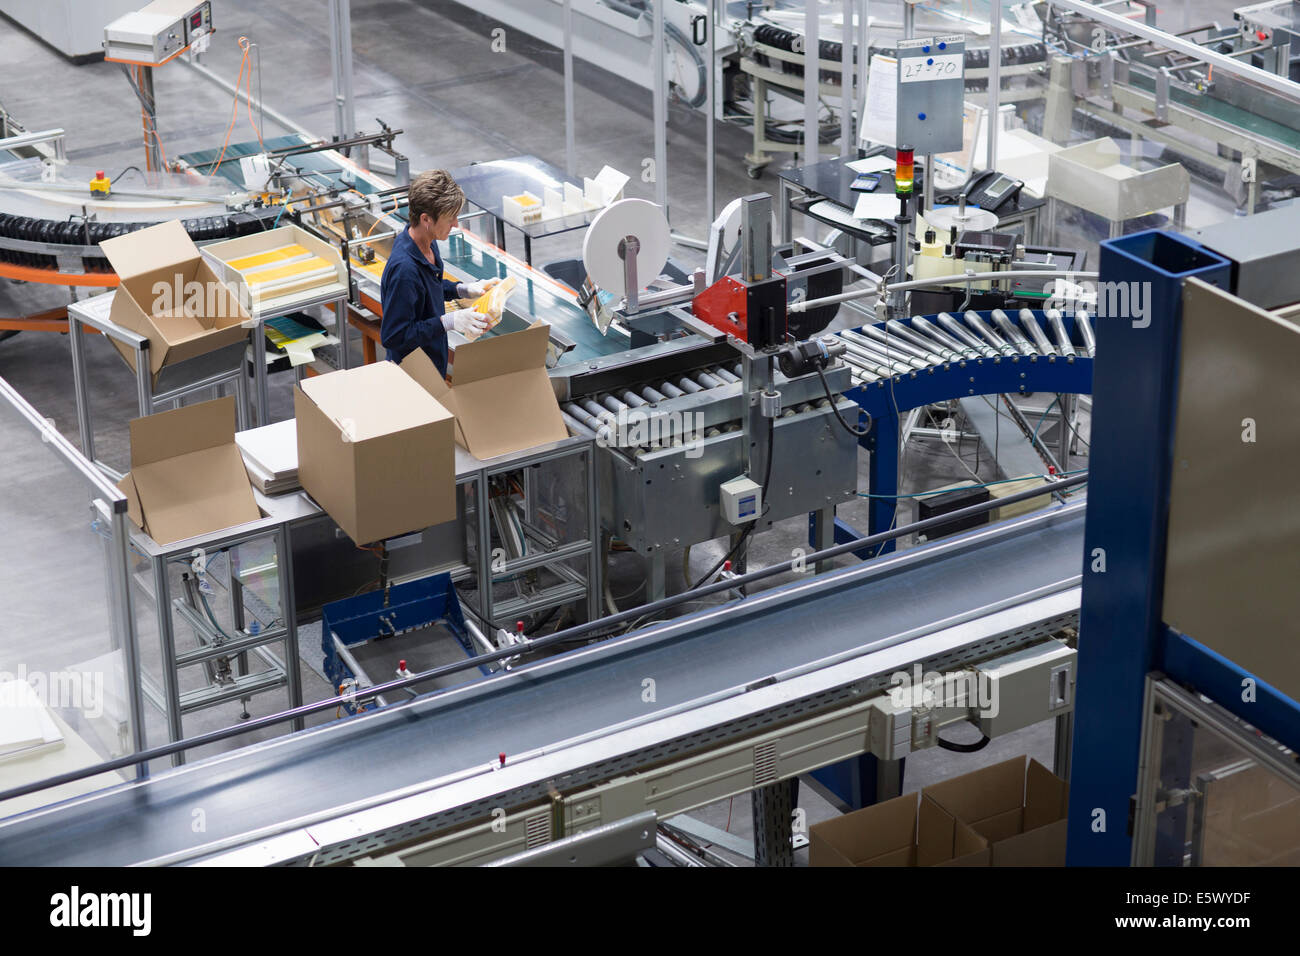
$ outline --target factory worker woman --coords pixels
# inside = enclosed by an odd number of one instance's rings
[[[408,226],[396,236],[381,281],[382,314],[381,339],[389,360],[399,362],[417,348],[422,348],[445,378],[449,359],[447,333],[451,328],[468,337],[483,333],[489,317],[471,310],[446,311],[447,300],[477,298],[498,282],[494,279],[485,283],[458,284],[445,278],[437,241],[446,239],[458,223],[458,215],[466,199],[462,190],[445,170],[421,172],[409,188]]]

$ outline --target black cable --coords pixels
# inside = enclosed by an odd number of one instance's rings
[[[843,428],[856,437],[860,438],[868,435],[872,428],[873,420],[869,413],[861,412],[863,414],[867,414],[868,422],[861,430],[857,429],[850,425],[839,410],[826,378],[822,369],[817,368],[816,372],[823,386],[835,416]]]
[[[111,180],[115,182],[128,172],[132,170],[136,171],[143,179],[144,177],[143,173],[138,166],[130,165],[124,169]]]
[[[982,734],[982,740],[968,744],[963,744],[947,741],[940,737],[936,736],[935,741],[936,745],[943,749],[953,752],[962,753],[972,753],[977,752],[983,749],[989,744],[990,740],[989,736]]]

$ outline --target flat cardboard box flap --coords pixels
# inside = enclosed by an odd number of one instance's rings
[[[159,544],[168,544],[261,518],[238,448],[235,442],[235,401],[228,397],[130,421],[131,470],[117,486],[128,496],[129,516]]]
[[[201,255],[180,220],[171,220],[147,228],[102,241],[99,246],[119,279],[126,281],[158,271],[181,271]]]
[[[429,358],[418,348],[401,362],[401,367],[455,415],[457,443],[481,460],[569,438],[545,365],[549,328],[536,325],[520,331],[485,338],[456,347],[452,385],[445,383]]]

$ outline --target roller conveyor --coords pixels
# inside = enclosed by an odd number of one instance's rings
[[[894,376],[915,376],[918,371],[934,372],[972,363],[976,368],[1000,363],[1004,357],[1014,364],[1025,358],[1032,364],[1043,358],[1052,364],[1062,357],[1066,364],[1095,357],[1095,335],[1088,312],[1080,311],[1069,318],[1056,309],[1045,313],[1024,309],[1018,315],[1021,328],[1001,309],[985,313],[969,311],[963,314],[964,324],[946,312],[933,317],[914,316],[909,324],[897,319],[856,329],[845,329],[836,334],[849,350],[845,358],[851,368],[854,383],[871,384]],[[974,394],[964,387],[961,394]]]
[[[664,720],[686,733],[691,712],[725,696],[740,706],[751,699],[759,715],[772,706],[760,692],[778,675],[815,672],[892,649],[942,633],[955,649],[979,641],[978,621],[1053,595],[1076,602],[1082,560],[1083,504],[1076,503],[771,591],[616,640],[561,655],[428,697],[200,762],[0,823],[0,865],[112,865],[209,855],[219,842],[228,847],[249,842],[250,834],[295,830],[339,816],[339,809],[363,801],[386,803],[404,789],[457,793],[462,785],[502,789],[501,800],[509,806],[510,782],[495,783],[489,768],[501,753],[553,764],[571,753],[573,773],[593,774],[587,742],[617,738],[612,727],[628,721]],[[655,675],[658,697],[647,704],[640,691],[643,675]],[[190,825],[195,807],[203,807],[208,831],[196,835]],[[611,775],[628,765],[622,756],[607,767]]]

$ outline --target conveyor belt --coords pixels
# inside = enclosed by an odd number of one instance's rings
[[[483,765],[500,753],[519,754],[683,704],[846,652],[867,652],[918,637],[942,626],[1074,586],[1080,576],[1084,509],[1081,502],[755,596],[719,620],[716,614],[691,626],[656,629],[546,660],[389,711],[383,711],[262,744],[0,823],[0,865],[121,865],[179,853]],[[641,682],[647,674],[655,677],[658,699],[649,705],[641,697]],[[203,808],[207,829],[199,835],[190,829],[194,808]]]

